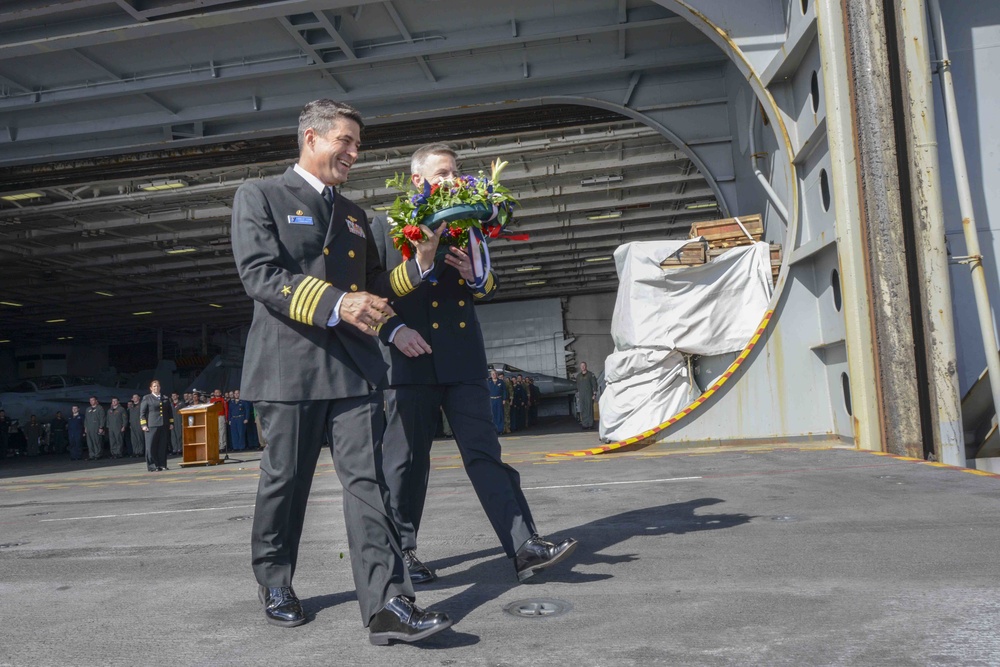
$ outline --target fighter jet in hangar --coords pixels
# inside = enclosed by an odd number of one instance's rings
[[[523,370],[502,362],[492,362],[488,364],[488,368],[503,372],[508,379],[520,375],[526,378],[531,377],[542,396],[562,396],[571,394],[576,392],[576,385],[574,381],[567,379],[535,372]]]
[[[31,415],[35,415],[39,423],[49,423],[57,411],[61,411],[64,417],[70,414],[72,405],[78,405],[82,411],[88,406],[89,396],[96,396],[99,402],[107,408],[112,397],[117,397],[123,402],[127,402],[135,391],[130,389],[104,386],[84,378],[56,375],[23,380],[0,394],[0,409],[4,410],[9,418],[15,419],[22,425],[27,424]]]

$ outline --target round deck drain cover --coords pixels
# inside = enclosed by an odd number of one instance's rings
[[[537,598],[517,601],[510,603],[503,608],[505,612],[515,617],[532,619],[549,618],[560,616],[571,610],[573,605],[568,602],[556,599]]]

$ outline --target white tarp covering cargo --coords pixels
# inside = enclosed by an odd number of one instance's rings
[[[717,355],[742,350],[756,331],[771,297],[770,245],[763,242],[733,248],[703,266],[661,269],[660,263],[692,240],[632,242],[619,247],[614,254],[620,283],[612,324],[612,334],[616,349],[605,361],[606,388],[600,399],[600,438],[608,442],[635,436],[666,421],[693,400],[700,391],[692,388],[685,355]]]

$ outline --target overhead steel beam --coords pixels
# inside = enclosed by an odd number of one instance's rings
[[[107,24],[92,29],[68,33],[53,32],[31,39],[0,43],[0,60],[103,44],[146,39],[154,37],[247,23],[259,20],[271,19],[290,14],[356,6],[381,1],[380,0],[273,0],[250,7],[238,7],[234,9],[221,9],[196,15],[161,19],[142,23],[116,24]],[[11,18],[5,13],[0,13],[0,22],[19,20],[17,16]],[[52,3],[53,7],[62,12],[61,3]],[[154,12],[146,11],[145,16],[152,16]],[[94,0],[94,4],[107,4]],[[88,0],[76,0],[82,3]]]
[[[221,119],[231,123],[238,118],[255,114],[243,99],[187,109],[178,112],[176,116],[154,113],[22,128],[16,146],[26,146],[33,142],[46,142],[46,159],[63,159],[74,154],[63,147],[72,145],[63,139],[84,136],[91,137],[102,134],[118,134],[129,131],[154,130],[166,125],[194,122],[210,123]],[[624,62],[597,58],[587,63],[579,60],[551,61],[539,65],[534,85],[563,84],[576,77],[606,77],[630,72],[634,68],[655,67],[660,69],[675,68],[721,58],[716,49],[710,46],[667,48],[648,52]],[[511,85],[519,80],[521,72],[504,70],[498,67],[489,74],[461,79],[443,80],[433,91],[418,82],[402,83],[394,95],[395,104],[399,104],[406,100],[422,100],[424,104],[461,92]],[[270,113],[282,111],[291,116],[316,95],[315,90],[265,99]],[[342,99],[363,108],[366,102],[385,103],[385,90],[376,81],[370,86],[352,91]],[[19,163],[24,157],[14,155],[9,143],[5,150],[11,157],[0,158],[0,163]],[[219,140],[229,134],[214,135],[207,131],[205,140]],[[112,150],[113,143],[104,150]]]
[[[604,13],[572,15],[528,22],[530,29],[515,38],[510,37],[506,24],[482,26],[476,31],[460,30],[443,34],[440,40],[417,42],[412,39],[403,44],[370,49],[367,54],[326,64],[316,53],[313,57],[317,62],[313,64],[294,65],[296,58],[269,58],[263,63],[256,63],[254,58],[243,58],[218,64],[215,77],[207,63],[193,64],[181,71],[137,74],[122,86],[90,85],[65,86],[47,91],[38,100],[38,105],[71,103],[83,100],[156,91],[198,84],[206,84],[272,75],[288,75],[310,71],[319,68],[333,72],[339,69],[350,70],[355,67],[409,59],[424,58],[462,51],[483,52],[502,47],[522,45],[580,35],[615,31],[621,29],[621,25],[608,20]],[[676,24],[681,20],[665,13],[635,10],[635,19],[626,24],[630,30]],[[0,109],[17,107],[15,99],[0,99]],[[295,28],[282,13],[273,17],[291,26],[290,35]],[[712,49],[711,54],[724,61],[724,56]],[[0,44],[0,61],[4,56],[4,47]],[[29,104],[26,99],[21,106]],[[302,47],[300,40],[295,41]]]

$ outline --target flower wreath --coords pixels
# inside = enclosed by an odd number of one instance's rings
[[[441,238],[435,264],[439,265],[451,246],[481,251],[477,266],[485,266],[484,271],[474,271],[484,281],[489,272],[489,255],[485,243],[485,237],[524,240],[528,235],[509,234],[504,228],[513,220],[513,209],[518,203],[508,189],[500,184],[499,176],[508,163],[497,160],[491,163],[491,174],[487,177],[481,170],[478,176],[464,175],[432,185],[425,181],[423,191],[415,190],[408,176],[398,174],[386,181],[387,187],[393,187],[403,192],[390,207],[387,216],[390,237],[406,261],[414,254],[414,242],[422,240],[425,235],[420,226],[424,225],[433,231],[443,224],[448,225]]]

